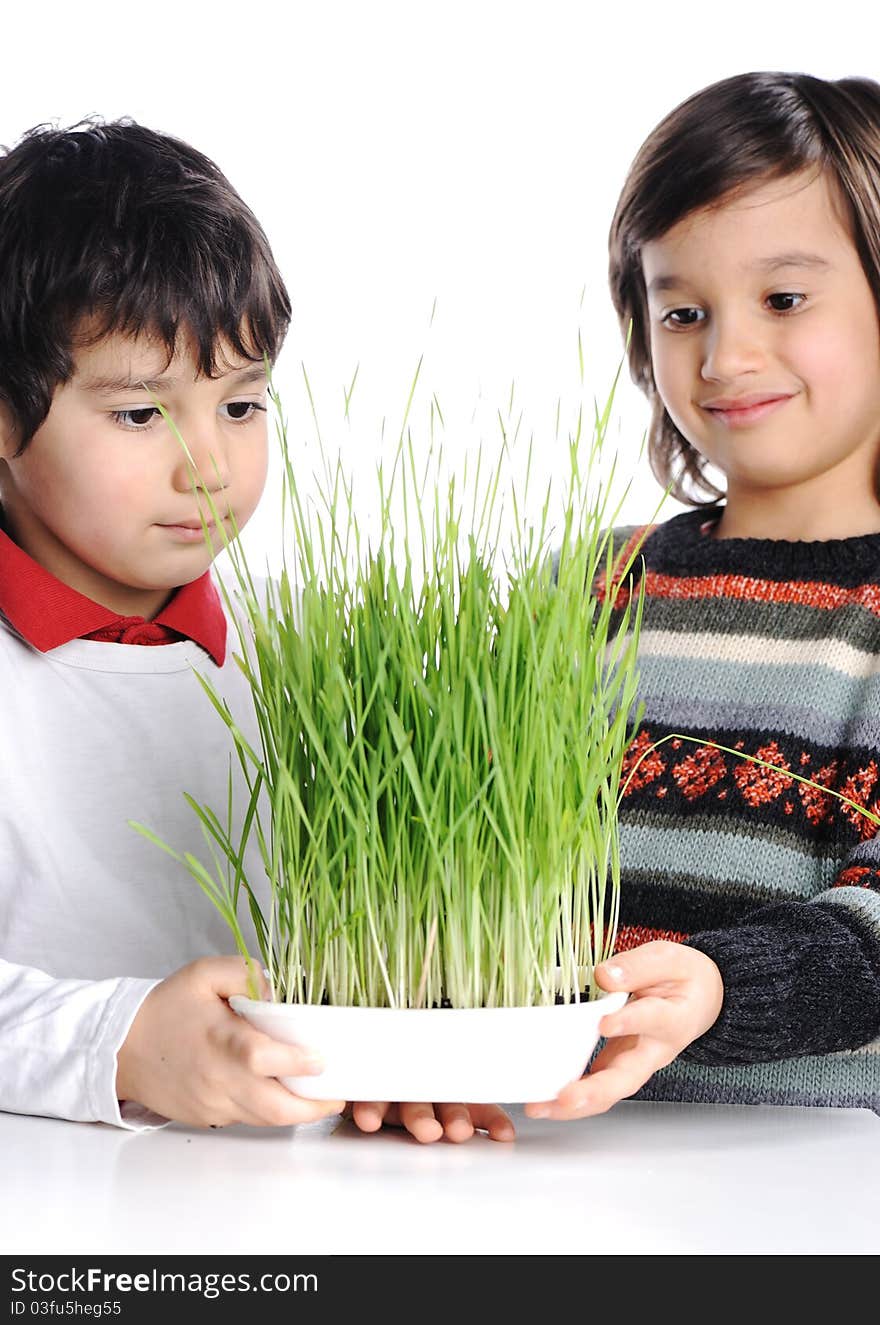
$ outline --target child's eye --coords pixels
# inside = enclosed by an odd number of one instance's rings
[[[228,416],[232,422],[246,422],[253,418],[258,411],[266,412],[266,407],[256,402],[243,400],[230,402],[222,408],[233,412]]]
[[[769,300],[803,300],[807,297],[802,294],[793,292],[779,292],[768,296]],[[790,312],[795,310],[790,306],[789,308],[776,308],[775,311],[780,312]]]
[[[156,419],[160,417],[160,411],[154,406],[144,406],[126,410],[111,411],[111,418],[123,428],[136,431],[147,431]],[[246,423],[252,419],[257,411],[266,412],[266,406],[250,401],[231,401],[220,408],[230,412],[225,416],[227,420],[236,423]]]
[[[699,315],[699,320],[706,320],[704,311],[690,306],[671,310],[660,319],[663,324],[671,321],[671,326],[680,328],[697,325],[697,319],[695,315]],[[793,292],[777,292],[767,296],[768,301],[788,301],[797,300],[802,302],[807,298],[804,294]],[[794,312],[801,304],[785,307],[778,307],[773,304],[773,311],[784,314]]]
[[[112,419],[121,426],[133,430],[144,430],[151,424],[153,417],[160,413],[154,406],[124,410],[120,410],[111,412]]]
[[[671,310],[661,318],[661,322],[665,324],[672,318],[677,318],[682,315],[697,314],[702,312],[702,310],[691,308],[680,308]],[[671,325],[680,327],[696,325],[694,321],[689,320],[685,321],[674,321]]]

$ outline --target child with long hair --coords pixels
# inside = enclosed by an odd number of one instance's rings
[[[610,228],[610,283],[633,378],[651,401],[650,458],[658,481],[692,509],[652,527],[614,529],[620,567],[642,536],[645,605],[640,647],[640,689],[645,719],[627,755],[621,813],[621,924],[615,956],[598,971],[603,987],[631,991],[627,1005],[600,1025],[606,1040],[588,1075],[528,1114],[564,1118],[594,1114],[637,1092],[642,1099],[880,1107],[880,844],[874,824],[854,807],[880,811],[880,286],[880,85],[863,77],[828,81],[798,73],[755,72],[725,79],[685,99],[646,139],[628,173]]]

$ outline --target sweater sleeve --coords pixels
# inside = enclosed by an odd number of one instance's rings
[[[831,888],[807,902],[786,901],[761,907],[733,927],[693,934],[685,942],[709,956],[718,965],[724,984],[723,1008],[714,1026],[681,1054],[685,1060],[709,1065],[742,1064],[855,1049],[880,1037],[880,841],[872,839],[851,851]]]
[[[99,1121],[131,1129],[159,1126],[168,1121],[136,1104],[119,1105],[115,1089],[118,1052],[143,1001],[157,981],[127,977],[101,980],[57,979],[37,969],[0,961],[0,1107],[3,1111],[63,1118],[75,1121]]]

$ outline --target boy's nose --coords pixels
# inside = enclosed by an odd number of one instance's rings
[[[187,450],[181,449],[175,475],[175,486],[181,491],[191,491],[194,483],[200,488],[212,494],[230,486],[230,469],[226,448],[218,438],[186,438]]]

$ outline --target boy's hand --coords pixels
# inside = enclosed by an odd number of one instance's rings
[[[671,1062],[686,1046],[710,1029],[719,1015],[723,999],[723,982],[717,965],[703,953],[675,942],[653,941],[613,957],[596,968],[596,980],[605,990],[625,990],[633,994],[624,1008],[601,1019],[599,1033],[609,1041],[595,1058],[588,1075],[564,1087],[555,1101],[524,1106],[527,1116],[564,1120],[602,1113],[621,1099],[634,1094],[657,1070]]]
[[[182,968],[157,985],[145,999],[118,1054],[117,1098],[138,1102],[168,1119],[199,1126],[222,1126],[238,1122],[259,1126],[281,1126],[309,1122],[342,1112],[345,1102],[308,1101],[293,1094],[275,1078],[284,1075],[317,1074],[322,1069],[306,1050],[270,1039],[232,1011],[225,999],[234,994],[249,994],[247,966],[241,957],[204,958]],[[261,995],[268,996],[268,989],[263,985]]]
[[[405,1127],[416,1140],[426,1144],[444,1138],[454,1142],[468,1141],[477,1129],[486,1131],[491,1139],[499,1141],[513,1141],[515,1131],[512,1119],[498,1106],[493,1104],[423,1103],[398,1103],[356,1102],[348,1106],[346,1113],[363,1132],[377,1132],[383,1125]]]

